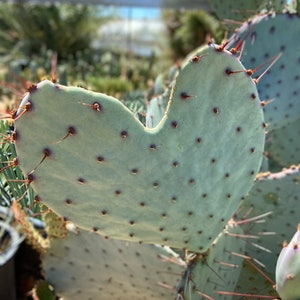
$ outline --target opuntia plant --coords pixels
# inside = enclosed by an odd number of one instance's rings
[[[153,129],[145,128],[117,99],[78,88],[66,87],[46,81],[40,83],[24,98],[16,115],[15,128],[17,137],[16,144],[20,166],[31,179],[31,185],[46,205],[81,228],[98,232],[104,236],[145,243],[160,243],[197,252],[205,252],[232,216],[251,187],[260,168],[264,144],[265,129],[262,110],[254,82],[247,74],[240,62],[232,53],[215,45],[205,47],[179,72],[163,122]],[[230,70],[240,70],[238,74],[232,74]],[[223,202],[224,210],[217,209]],[[213,87],[218,84],[218,91]],[[236,186],[237,179],[240,184]]]
[[[300,285],[299,287],[300,279],[300,223],[297,229],[297,231],[289,243],[284,246],[279,256],[276,267],[276,288],[280,296],[284,299],[291,300],[295,299],[299,299],[300,295]]]
[[[212,41],[198,48],[184,59],[182,65],[170,70],[172,82],[164,81],[163,74],[157,77],[155,95],[148,104],[145,124],[139,120],[140,107],[145,103],[141,96],[138,100],[141,106],[130,103],[133,112],[117,99],[104,94],[45,80],[31,87],[15,113],[11,115],[10,127],[2,135],[1,168],[3,199],[14,198],[15,220],[29,232],[34,232],[31,239],[41,254],[45,280],[53,286],[58,296],[68,299],[173,299],[180,300],[255,299],[298,299],[299,263],[299,230],[286,248],[280,253],[282,242],[290,237],[299,221],[299,132],[300,108],[299,104],[300,82],[298,72],[299,58],[299,18],[297,14],[286,11],[287,5],[281,1],[250,1],[246,14],[260,12],[234,30],[231,37],[219,46]],[[43,240],[25,214],[30,204],[39,205],[45,236]],[[231,2],[213,1],[218,13],[227,13],[223,6],[231,7],[230,15],[234,15],[236,9]],[[240,5],[240,19],[245,15]],[[25,177],[16,172],[20,167]],[[15,175],[16,181],[9,183]]]
[[[67,236],[51,236],[51,248],[44,257],[43,264],[46,279],[54,285],[57,293],[65,299],[95,299],[95,294],[104,299],[120,299],[124,298],[131,299],[172,299],[172,295],[175,293],[176,283],[184,269],[184,261],[173,251],[167,247],[163,247],[156,245],[146,245],[111,239],[107,239],[95,233],[86,231],[73,227],[72,232],[69,224],[70,231],[67,232]],[[51,225],[51,217],[45,223]],[[62,227],[65,221],[61,220]]]

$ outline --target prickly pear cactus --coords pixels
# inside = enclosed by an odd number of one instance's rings
[[[242,268],[243,260],[242,256],[244,252],[246,242],[240,237],[243,236],[243,232],[239,226],[230,221],[222,233],[217,238],[206,253],[202,254],[190,253],[187,257],[187,265],[182,277],[181,281],[177,287],[177,300],[181,294],[183,300],[217,299],[234,299],[231,294],[234,290],[237,283]]]
[[[267,14],[258,16],[243,24],[232,37],[240,43],[241,39],[245,39],[245,45],[241,60],[246,68],[265,65],[256,73],[257,78],[266,68],[265,63],[273,59],[272,58],[281,53],[280,58],[265,75],[258,81],[258,88],[260,99],[268,103],[264,108],[265,116],[265,120],[268,124],[268,131],[279,128],[298,119],[300,114],[300,103],[299,99],[300,89],[300,74],[299,72],[300,58],[298,51],[300,44],[299,36],[300,32],[300,19],[299,15],[286,13],[287,14]],[[289,31],[287,35],[286,32],[287,27]]]
[[[255,84],[236,56],[219,46],[213,44],[203,48],[180,72],[163,120],[153,129],[146,128],[117,100],[103,94],[93,93],[80,88],[65,87],[45,80],[23,99],[15,121],[17,138],[16,146],[21,167],[28,175],[41,200],[54,211],[82,228],[94,231],[106,236],[138,242],[164,244],[197,252],[205,252],[227,223],[251,187],[261,164],[264,142],[265,128],[261,106]],[[230,70],[242,70],[231,74]]]
[[[147,109],[146,118],[146,126],[149,128],[153,128],[157,126],[162,119],[165,113],[170,95],[170,90],[168,89],[161,95],[159,95],[151,99],[151,100]]]
[[[279,294],[283,300],[295,300],[300,298],[300,225],[299,223],[297,231],[290,242],[290,243],[285,245],[280,254],[277,262],[276,269],[276,288]]]
[[[291,168],[280,171],[282,172],[262,174],[258,176],[257,181],[251,190],[243,205],[243,209],[240,209],[238,215],[243,229],[246,234],[252,237],[247,244],[247,254],[261,263],[268,272],[274,275],[275,269],[276,261],[282,247],[282,243],[292,235],[294,231],[293,225],[299,221],[298,206],[300,194],[300,177],[299,166],[292,166]]]
[[[75,231],[69,233],[68,237],[62,239],[54,237],[51,241],[51,250],[44,256],[43,265],[46,279],[55,289],[56,294],[66,300],[97,299],[171,299],[175,292],[175,288],[178,281],[183,270],[183,262],[174,252],[169,249],[153,245],[141,245],[137,243],[128,242],[111,239],[106,239],[92,232],[75,229]]]
[[[160,95],[161,94],[165,91],[166,87],[165,83],[164,82],[164,78],[163,74],[161,74],[157,76],[154,83],[154,96]]]
[[[280,128],[281,129],[273,130],[269,135],[268,140],[269,140],[267,149],[268,155],[274,159],[278,164],[282,166],[282,167],[300,163],[300,119],[297,120]]]
[[[274,275],[273,273],[268,272],[258,263],[253,258],[249,257],[244,260],[241,271],[239,279],[234,292],[236,296],[245,297],[239,299],[262,299],[266,298],[277,299],[278,295],[274,287],[275,283],[273,279]]]

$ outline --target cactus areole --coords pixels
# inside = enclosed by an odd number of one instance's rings
[[[157,243],[204,253],[222,230],[252,186],[261,164],[265,133],[262,109],[255,84],[235,54],[213,44],[204,47],[186,64],[177,77],[164,118],[155,128],[145,128],[123,104],[116,99],[103,94],[91,92],[77,87],[67,87],[47,81],[40,82],[23,100],[17,113],[15,124],[17,136],[16,147],[21,168],[28,174],[28,179],[42,201],[57,213],[82,228],[92,230],[108,237],[146,243]]]

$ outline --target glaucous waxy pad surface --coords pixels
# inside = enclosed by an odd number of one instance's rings
[[[122,103],[112,97],[78,88],[61,86],[47,81],[41,82],[34,91],[23,99],[21,107],[31,101],[31,109],[16,121],[17,139],[16,145],[21,168],[27,173],[34,169],[32,185],[36,190],[42,201],[56,212],[70,220],[80,227],[98,232],[103,235],[120,239],[150,243],[158,243],[199,252],[205,251],[222,230],[252,185],[261,163],[265,132],[262,113],[256,87],[251,78],[243,72],[228,75],[226,70],[243,70],[243,66],[235,56],[225,50],[218,52],[214,45],[206,47],[181,70],[171,96],[166,113],[159,125],[152,129],[144,127]]]
[[[273,57],[281,53],[279,60],[274,65],[262,78],[258,84],[258,88],[260,99],[264,101],[272,101],[264,107],[265,115],[265,121],[269,124],[268,131],[275,129],[280,128],[298,119],[300,114],[300,102],[299,98],[300,92],[300,55],[299,51],[300,45],[300,17],[295,14],[287,14],[269,15],[261,15],[254,18],[250,21],[245,22],[236,33],[234,38],[238,39],[242,39],[247,35],[245,46],[241,60],[246,68],[255,68],[267,62]],[[255,75],[257,77],[266,69],[267,65],[258,71]]]
[[[173,256],[165,248],[152,245],[144,245],[111,239],[106,239],[94,233],[81,230],[76,234],[70,231],[68,237],[61,239],[53,238],[51,241],[51,248],[44,257],[43,264],[47,281],[54,286],[56,293],[65,300],[74,300],[111,299],[116,300],[129,299],[133,300],[168,299],[173,299],[175,287],[183,269],[180,265],[168,261],[168,258],[176,261],[180,258]],[[164,284],[170,286],[171,289],[161,286]]]
[[[241,256],[236,255],[236,253],[243,254],[244,252],[246,241],[239,236],[243,235],[243,231],[235,224],[228,224],[222,233],[217,238],[205,254],[196,255],[188,262],[187,267],[177,288],[178,294],[183,296],[183,300],[194,300],[211,299],[230,300],[234,298],[229,292],[233,292],[238,281],[244,260]],[[224,291],[229,293],[229,295],[217,294]]]
[[[249,228],[243,227],[246,234],[259,236],[254,242],[269,251],[264,251],[255,246],[251,243],[247,243],[247,251],[248,255],[255,258],[259,261],[263,262],[266,270],[273,274],[275,273],[275,267],[277,258],[282,248],[283,242],[288,240],[294,231],[294,224],[299,223],[300,176],[300,165],[287,169],[283,169],[280,173],[261,174],[257,176],[257,180],[243,204],[243,210],[239,210],[241,215],[251,209],[251,214],[249,217],[256,217],[266,213],[271,212],[269,216],[265,218],[265,222],[257,222],[249,223]]]

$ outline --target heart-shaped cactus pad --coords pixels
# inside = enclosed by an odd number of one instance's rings
[[[246,73],[238,58],[226,50],[210,45],[202,48],[181,70],[176,80],[166,112],[161,122],[154,128],[145,128],[122,103],[111,97],[76,87],[66,87],[46,81],[41,82],[23,99],[16,118],[16,147],[21,168],[28,174],[33,187],[42,201],[57,213],[84,229],[90,229],[108,237],[147,243],[158,243],[199,252],[205,251],[222,230],[252,186],[261,164],[265,133],[262,110],[255,83]],[[232,73],[227,70],[238,70],[242,72]]]

